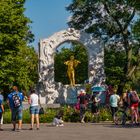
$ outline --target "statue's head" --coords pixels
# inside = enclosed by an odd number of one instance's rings
[[[74,55],[70,56],[70,60],[74,60],[74,56],[72,56]]]

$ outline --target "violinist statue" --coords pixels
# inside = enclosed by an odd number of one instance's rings
[[[75,86],[75,69],[80,62],[81,64],[81,62],[75,59],[74,58],[73,54],[71,57],[70,55],[70,60],[69,60],[63,63],[68,66],[67,71],[68,76],[69,78],[70,84],[71,86]]]

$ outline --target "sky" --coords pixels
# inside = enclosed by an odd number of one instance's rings
[[[54,34],[54,33],[65,29],[68,28],[67,22],[70,15],[71,14],[67,11],[66,10],[66,6],[67,6],[73,1],[71,0],[27,0],[25,4],[26,12],[25,10],[25,15],[30,18],[30,19],[33,23],[30,24],[31,28],[31,30],[35,36],[35,41],[30,45],[33,45],[35,48],[35,50],[38,50],[38,46],[39,40],[40,39],[46,38]]]

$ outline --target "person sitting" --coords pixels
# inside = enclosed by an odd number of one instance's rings
[[[59,112],[54,118],[52,124],[54,126],[64,126],[64,121],[62,119],[63,115],[63,111],[59,111]]]

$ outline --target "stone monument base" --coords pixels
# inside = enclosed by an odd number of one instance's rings
[[[74,86],[66,85],[62,85],[60,89],[60,85],[59,88],[55,90],[55,92],[50,95],[51,94],[45,93],[47,95],[44,97],[40,96],[40,100],[41,104],[68,104],[68,105],[77,103],[77,101],[78,91],[83,88],[84,88],[84,86],[80,84],[78,84]],[[50,96],[52,97],[53,94],[53,98],[49,98],[51,97]]]

